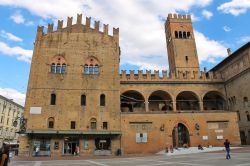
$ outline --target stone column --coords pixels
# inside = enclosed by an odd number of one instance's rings
[[[149,103],[147,97],[145,100],[145,106],[146,112],[149,112]]]
[[[178,111],[176,109],[176,101],[172,101],[173,107],[173,112],[174,112]]]
[[[200,111],[203,111],[204,110],[203,105],[203,101],[200,101],[199,103]]]

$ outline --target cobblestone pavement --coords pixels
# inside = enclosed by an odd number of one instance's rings
[[[10,166],[167,166],[179,166],[183,165],[192,166],[250,166],[250,147],[244,147],[246,148],[237,149],[233,150],[231,154],[232,159],[228,160],[225,159],[225,152],[215,152],[194,154],[180,155],[173,156],[157,155],[146,156],[136,157],[104,157],[98,158],[94,157],[90,158],[72,157],[64,158],[57,160],[49,158],[28,158],[25,160],[37,160],[35,161],[25,161],[21,158],[13,159],[10,164]]]

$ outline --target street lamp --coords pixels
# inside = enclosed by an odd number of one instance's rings
[[[17,127],[18,121],[19,119],[20,123],[20,130],[17,132],[16,133],[20,134],[24,134],[26,131],[26,126],[27,118],[26,120],[23,116],[21,117],[16,117],[16,119],[14,120],[12,125],[15,127]]]

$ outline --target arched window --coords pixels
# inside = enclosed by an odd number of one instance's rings
[[[51,94],[51,98],[50,103],[52,105],[56,105],[56,94],[52,93],[54,94]]]
[[[92,64],[90,64],[89,67],[89,74],[94,74],[94,69]]]
[[[101,94],[100,99],[100,106],[105,106],[105,95],[103,94]]]
[[[52,73],[56,73],[56,66],[53,62],[51,65],[51,71]]]
[[[89,58],[85,61],[84,70],[84,74],[91,75],[95,75],[99,74],[99,62],[95,57],[91,57]]]
[[[66,72],[66,65],[67,67],[65,59],[61,56],[57,56],[55,57],[54,57],[50,63],[51,65],[51,73],[58,73],[62,74]]]
[[[182,38],[182,31],[179,31],[179,38]]]
[[[179,32],[175,31],[175,38],[178,38],[178,33]]]
[[[58,63],[56,66],[56,73],[61,73],[61,65]]]
[[[95,118],[91,118],[90,123],[90,128],[93,130],[95,130],[97,126],[96,123],[96,119]]]
[[[62,64],[61,71],[61,73],[65,73],[66,69],[66,64]]]
[[[97,63],[94,67],[94,74],[98,74],[99,72],[99,67]]]
[[[81,95],[81,106],[86,106],[86,95]]]
[[[186,32],[183,32],[183,38],[187,38]]]
[[[54,128],[54,119],[55,118],[52,117],[48,118],[48,128]]]
[[[187,38],[191,38],[191,33],[189,32],[187,32]]]

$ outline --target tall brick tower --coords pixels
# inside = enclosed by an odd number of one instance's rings
[[[168,53],[169,67],[171,72],[178,72],[176,73],[185,72],[190,72],[195,73],[199,72],[199,64],[196,47],[195,41],[192,24],[191,17],[190,15],[185,15],[169,14],[167,19],[165,23],[165,30],[167,46]]]
[[[77,150],[80,154],[89,155],[105,155],[114,154],[117,149],[120,148],[120,92],[119,57],[120,59],[119,42],[119,28],[113,28],[113,34],[109,34],[108,25],[103,24],[103,30],[100,30],[100,22],[95,20],[93,29],[91,26],[91,19],[86,17],[86,24],[82,24],[82,14],[78,14],[76,24],[72,24],[73,17],[68,17],[66,27],[63,26],[63,21],[58,21],[57,30],[53,29],[53,24],[48,25],[47,33],[43,31],[43,27],[38,27],[37,35],[35,41],[25,107],[24,116],[27,120],[27,125],[26,136],[21,137],[19,151],[21,155],[37,155],[33,149],[39,148],[39,155],[59,156],[62,155],[73,155]]]

